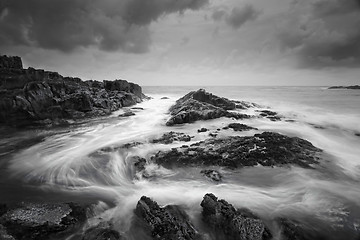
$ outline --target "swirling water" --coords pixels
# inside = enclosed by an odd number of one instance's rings
[[[320,164],[313,169],[305,169],[293,166],[271,168],[259,166],[240,169],[236,171],[219,168],[224,177],[223,182],[216,184],[203,177],[198,168],[176,169],[165,169],[151,162],[150,157],[158,151],[180,146],[185,143],[174,142],[168,145],[151,143],[150,141],[168,131],[178,131],[194,136],[190,143],[202,140],[208,137],[208,133],[197,133],[197,129],[204,127],[214,131],[235,120],[224,118],[171,127],[164,126],[168,116],[168,109],[179,97],[199,87],[145,87],[144,92],[153,98],[138,105],[145,110],[133,110],[137,114],[128,118],[116,117],[123,109],[109,117],[90,121],[68,128],[61,128],[23,131],[4,134],[1,140],[0,200],[4,202],[15,201],[89,201],[97,203],[97,214],[89,224],[94,224],[100,221],[112,221],[117,229],[132,239],[140,239],[130,228],[134,208],[142,195],[149,196],[162,205],[171,204],[181,204],[195,223],[199,222],[201,198],[207,193],[211,192],[238,207],[247,207],[265,219],[269,220],[279,217],[290,217],[306,222],[308,226],[329,233],[328,239],[355,239],[360,229],[360,92],[355,90],[329,90],[319,87],[203,87],[214,94],[237,100],[244,100],[254,102],[278,112],[286,121],[273,122],[267,119],[255,118],[241,121],[260,130],[245,132],[220,131],[219,137],[229,135],[250,135],[264,131],[274,131],[291,136],[297,136],[308,140],[325,151]],[[146,170],[149,177],[145,178],[135,172],[133,165],[134,155],[148,159]],[[134,142],[143,143],[129,148],[121,148],[122,145]],[[169,99],[160,99],[166,95]],[[250,108],[249,113],[255,113]]]

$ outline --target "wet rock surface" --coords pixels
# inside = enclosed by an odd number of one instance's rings
[[[232,136],[225,138],[214,138],[199,142],[191,145],[187,148],[174,148],[169,151],[160,151],[151,158],[156,163],[169,168],[175,167],[196,166],[223,166],[231,168],[235,168],[247,166],[255,166],[259,164],[266,166],[280,166],[286,164],[292,164],[307,168],[311,168],[311,164],[317,164],[321,150],[315,147],[309,142],[303,139],[296,137],[288,137],[279,133],[269,132],[265,132],[252,136],[247,136],[243,137],[237,136]]]
[[[170,132],[163,134],[162,137],[155,139],[154,139],[150,142],[155,143],[170,144],[174,142],[175,141],[179,141],[188,142],[191,140],[191,136],[187,135],[183,133],[176,132],[170,131]]]
[[[278,218],[276,220],[279,225],[283,239],[290,240],[325,240],[326,236],[318,232],[312,231],[304,226],[304,225],[296,221],[285,218]]]
[[[100,81],[83,81],[78,78],[64,77],[57,73],[32,68],[22,69],[21,59],[18,57],[12,57],[0,56],[0,124],[19,126],[38,125],[48,125],[55,124],[63,119],[79,119],[107,115],[116,110],[141,102],[145,97],[140,86],[136,84],[121,80],[98,82]]]
[[[209,179],[216,182],[220,182],[222,180],[222,176],[219,171],[215,170],[207,169],[205,170],[201,170],[200,173],[207,177]]]
[[[230,128],[234,130],[235,131],[242,131],[255,130],[259,130],[256,128],[254,128],[244,124],[238,123],[230,123],[229,125],[223,128],[224,129],[228,129]]]
[[[272,121],[280,121],[281,119],[281,118],[278,114],[278,113],[273,111],[267,110],[257,110],[257,112],[260,112],[259,116],[267,118],[271,120]]]
[[[138,202],[135,211],[136,216],[138,217],[145,227],[147,232],[153,239],[170,240],[186,239],[187,240],[196,239],[200,239],[199,235],[190,221],[188,216],[179,206],[173,205],[169,205],[164,207],[160,207],[156,202],[145,196],[143,196]]]
[[[11,209],[1,216],[0,222],[3,226],[5,231],[16,239],[40,239],[38,240],[65,237],[69,235],[81,227],[86,219],[86,207],[71,203],[66,204],[64,203],[59,204],[37,203],[25,203],[21,206]]]
[[[272,236],[269,230],[265,225],[263,221],[260,219],[248,209],[236,209],[230,204],[224,200],[218,200],[216,196],[210,193],[205,195],[201,203],[202,209],[202,217],[204,222],[212,229],[216,239],[237,240],[260,240],[271,239]]]
[[[327,89],[351,89],[356,90],[360,89],[360,85],[354,85],[350,86],[332,86]]]
[[[128,111],[122,114],[119,114],[118,117],[127,117],[136,115],[136,114],[130,111]]]
[[[171,117],[166,123],[167,126],[171,126],[177,124],[189,123],[194,122],[198,120],[205,120],[218,118],[225,117],[239,119],[249,118],[249,115],[233,112],[227,111],[236,109],[240,103],[236,103],[233,101],[225,98],[219,97],[200,89],[200,90],[191,92],[176,101],[175,105],[172,106],[169,111],[170,111]],[[245,104],[242,108],[248,108]]]
[[[120,235],[120,233],[112,229],[112,227],[106,224],[98,224],[100,225],[96,226],[90,228],[86,230],[81,239],[82,240],[124,240],[127,239]]]

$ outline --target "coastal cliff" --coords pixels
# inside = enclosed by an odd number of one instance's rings
[[[79,78],[69,77],[64,77],[58,73],[29,67],[27,70],[23,68],[21,57],[16,57],[0,56],[0,123],[5,125],[18,126],[53,124],[58,124],[67,123],[67,120],[73,120],[106,115],[121,108],[133,105],[142,101],[145,97],[140,86],[125,80],[103,81],[83,81]]]

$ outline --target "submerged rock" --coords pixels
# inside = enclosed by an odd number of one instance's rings
[[[138,202],[135,211],[136,216],[143,222],[146,229],[149,233],[153,239],[166,240],[176,240],[181,239],[186,240],[199,239],[199,235],[190,221],[188,215],[178,206],[173,205],[169,205],[164,207],[160,207],[156,202],[145,196],[143,196]]]
[[[63,119],[77,119],[107,115],[114,111],[124,107],[133,105],[140,102],[146,97],[143,93],[139,85],[122,80],[108,81],[101,82],[95,81],[83,81],[78,78],[64,77],[55,72],[51,72],[33,68],[23,69],[20,57],[12,57],[0,56],[0,124],[19,126],[38,125],[52,125],[52,122],[60,121]]]
[[[225,126],[225,130],[227,128],[231,128],[235,131],[242,131],[255,130],[259,130],[256,128],[254,128],[244,124],[238,123],[230,123],[226,128]]]
[[[230,204],[224,200],[218,200],[216,196],[210,193],[205,195],[201,203],[202,209],[202,217],[204,222],[214,231],[215,239],[236,240],[260,240],[271,239],[272,236],[269,230],[265,225],[263,221],[260,219],[248,209],[236,209]]]
[[[154,139],[150,142],[155,143],[157,143],[170,144],[175,141],[181,141],[188,142],[191,140],[191,136],[187,135],[183,133],[180,133],[171,131],[171,132],[166,133],[162,135],[163,136],[157,139]]]
[[[351,89],[355,90],[360,89],[360,86],[358,85],[354,85],[350,86],[332,86],[327,89]]]
[[[222,175],[218,172],[220,171],[214,170],[201,170],[200,173],[201,173],[208,178],[214,181],[218,182],[222,180]]]
[[[125,238],[120,235],[120,233],[112,229],[111,226],[104,224],[98,224],[100,225],[96,226],[90,228],[86,230],[81,239],[82,240],[125,240]]]
[[[251,116],[244,114],[227,111],[237,109],[237,105],[235,102],[228,99],[219,97],[200,89],[200,90],[191,92],[176,101],[175,105],[173,105],[170,109],[171,118],[167,121],[166,125],[171,126],[177,124],[189,123],[194,122],[198,120],[205,120],[218,118],[222,117],[226,117],[238,119],[248,118]]]
[[[259,114],[261,117],[265,117],[271,120],[272,121],[280,121],[281,119],[281,118],[278,114],[278,113],[273,111],[267,110],[258,110],[256,111],[261,113]]]
[[[198,133],[205,132],[209,131],[208,130],[207,128],[201,128],[197,130]]]
[[[247,136],[243,137],[237,136],[232,136],[224,138],[214,138],[199,142],[191,145],[187,148],[174,148],[170,151],[160,151],[152,157],[152,161],[169,168],[175,166],[179,167],[184,166],[225,166],[231,168],[235,168],[247,166],[255,166],[259,164],[266,166],[280,166],[286,164],[294,164],[306,168],[311,168],[311,164],[318,163],[319,155],[321,150],[315,147],[309,142],[303,139],[296,137],[288,137],[279,133],[269,132],[265,132],[252,136]]]
[[[78,229],[79,229],[86,219],[86,208],[81,206],[70,203],[68,204],[63,203],[59,204],[55,204],[41,203],[37,204],[33,203],[29,203],[10,210],[0,218],[0,223],[6,227],[6,231],[17,239],[22,239],[26,240],[30,239],[43,240],[55,237],[64,237],[69,235]]]
[[[136,115],[136,114],[130,111],[128,111],[124,113],[118,115],[118,117],[127,117]]]

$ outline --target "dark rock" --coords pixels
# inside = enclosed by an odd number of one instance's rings
[[[201,173],[208,178],[214,181],[218,182],[222,180],[222,175],[216,170],[203,170],[199,173]]]
[[[146,163],[147,163],[145,158],[140,158],[142,157],[135,156],[134,159],[134,166],[136,171],[139,172],[145,170],[145,167]]]
[[[190,221],[188,215],[178,206],[173,205],[169,205],[164,207],[160,207],[156,202],[145,196],[143,196],[138,202],[135,211],[136,216],[144,223],[143,226],[146,226],[146,230],[153,239],[166,240],[175,240],[182,239],[184,240],[199,239],[199,235]]]
[[[271,239],[272,235],[261,219],[260,219],[248,209],[236,209],[230,204],[224,200],[218,200],[217,197],[210,193],[205,195],[201,203],[202,209],[203,207],[202,214],[203,220],[214,232],[216,239],[237,240],[260,240]]]
[[[35,239],[40,240],[45,239],[49,239],[53,237],[64,237],[69,235],[82,226],[86,219],[86,208],[72,203],[66,204],[50,204],[44,203],[38,204],[32,203],[28,203],[10,210],[0,218],[0,223],[6,227],[7,232],[17,239]]]
[[[236,104],[232,101],[228,99],[219,97],[200,89],[200,90],[191,92],[176,101],[175,105],[173,105],[170,109],[171,118],[167,121],[166,125],[171,126],[177,124],[189,123],[194,122],[198,120],[205,120],[218,118],[223,117],[238,119],[249,118],[250,116],[245,114],[237,113],[228,111],[236,108]]]
[[[7,233],[7,232],[6,228],[2,225],[0,223],[0,239],[3,240],[15,240],[15,238]]]
[[[86,230],[81,239],[84,240],[125,240],[125,238],[120,235],[120,233],[112,229],[111,226],[110,226],[106,224],[99,224],[98,226],[92,227]]]
[[[174,148],[170,151],[160,151],[152,157],[153,161],[165,167],[171,168],[175,166],[179,167],[184,166],[225,166],[230,168],[234,168],[248,166],[255,166],[259,164],[266,166],[280,166],[286,164],[294,164],[306,168],[311,168],[311,164],[318,163],[319,155],[321,150],[315,147],[309,142],[297,137],[290,137],[272,132],[265,132],[252,136],[232,136],[224,138],[213,138],[193,144],[188,148]]]
[[[175,141],[181,141],[188,142],[192,139],[191,138],[190,136],[183,133],[181,133],[170,131],[172,132],[170,132],[163,134],[163,136],[157,139],[154,139],[150,142],[155,143],[157,143],[170,144]]]
[[[314,230],[307,227],[303,224],[297,221],[292,220],[285,218],[278,218],[280,219],[276,219],[276,220],[279,225],[281,231],[282,239],[289,240],[324,240],[329,239],[324,235],[326,234],[322,234],[319,232]]]
[[[0,56],[0,69],[23,69],[22,61],[20,57],[14,56],[9,56],[3,55],[5,56]]]
[[[231,123],[226,127],[231,128],[235,131],[240,131],[255,130],[259,130],[256,128],[254,128],[244,124],[236,123]]]
[[[162,97],[161,99],[163,100],[168,99],[170,98],[166,97]]]
[[[215,133],[209,133],[209,136],[212,137],[217,137],[217,134]]]
[[[136,115],[136,114],[130,111],[128,111],[124,113],[118,115],[118,117],[127,117]]]
[[[360,137],[360,132],[357,132],[353,135]]]
[[[144,108],[140,107],[133,107],[130,109],[137,110],[144,110]]]
[[[77,78],[64,77],[55,72],[50,72],[33,68],[23,69],[21,65],[21,59],[17,57],[9,58],[14,60],[5,60],[10,57],[0,57],[0,123],[6,125],[17,126],[40,125],[47,125],[57,119],[76,119],[108,115],[113,111],[115,111],[125,106],[130,106],[140,102],[146,97],[142,92],[140,86],[123,80],[107,81],[103,82],[91,81],[83,81]]]
[[[209,130],[206,128],[200,128],[202,129],[198,129],[197,132],[199,133],[203,132],[207,132]]]
[[[360,86],[358,85],[355,85],[351,86],[332,86],[327,89],[353,89],[355,90],[360,89]]]
[[[257,110],[257,112],[260,112],[259,116],[265,117],[271,120],[272,121],[280,121],[282,117],[278,116],[278,113],[273,111],[267,110]]]

